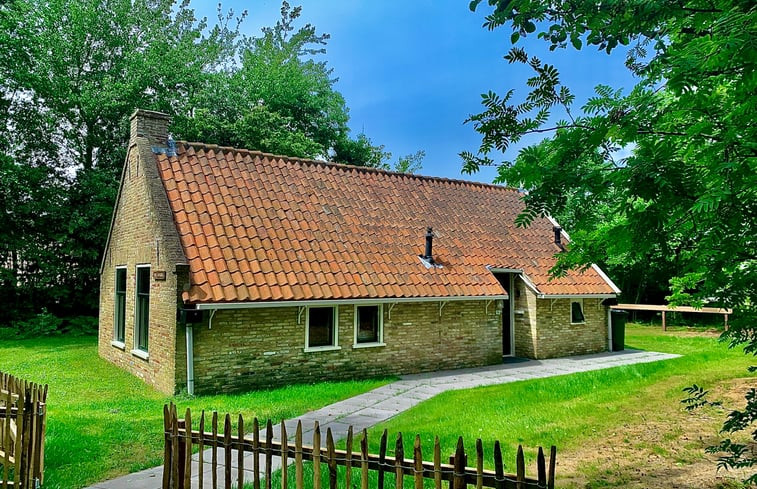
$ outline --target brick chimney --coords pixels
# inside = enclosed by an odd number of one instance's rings
[[[130,145],[135,144],[138,137],[145,137],[149,142],[150,146],[157,146],[163,148],[167,147],[168,133],[168,127],[170,123],[170,117],[166,114],[160,112],[138,109],[131,115],[130,122]]]

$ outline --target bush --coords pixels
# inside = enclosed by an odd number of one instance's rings
[[[63,320],[50,313],[44,308],[42,312],[26,320],[14,322],[11,328],[16,329],[18,336],[26,338],[30,337],[54,335],[60,333]]]

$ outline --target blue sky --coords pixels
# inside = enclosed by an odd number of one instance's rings
[[[335,87],[343,94],[350,110],[350,126],[355,134],[363,131],[376,143],[382,144],[397,157],[423,149],[426,153],[421,174],[491,182],[496,173],[494,169],[485,169],[471,176],[461,174],[460,150],[476,151],[481,139],[471,125],[462,125],[467,115],[481,111],[480,95],[490,89],[502,93],[511,88],[516,88],[516,96],[526,94],[525,80],[531,74],[527,68],[507,64],[503,57],[511,47],[509,27],[487,32],[482,26],[487,2],[474,13],[468,10],[468,0],[371,1],[367,0],[292,0],[290,4],[303,6],[302,23],[311,22],[319,32],[331,34],[325,58],[339,80]],[[600,83],[630,89],[634,81],[625,68],[622,52],[611,56],[593,49],[548,51],[546,44],[534,38],[518,41],[528,52],[557,67],[564,83],[570,87],[580,104],[593,94],[593,87]],[[245,34],[258,35],[261,27],[273,25],[279,17],[280,1],[244,1],[223,2],[223,8],[240,12],[246,8],[249,15],[243,26]],[[194,0],[192,5],[200,15],[215,19],[216,2]],[[505,157],[512,158],[518,148],[513,148]]]

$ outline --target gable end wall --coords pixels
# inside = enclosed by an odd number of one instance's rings
[[[100,356],[135,375],[162,392],[172,395],[176,388],[176,368],[175,363],[177,343],[175,318],[178,300],[176,267],[185,261],[168,202],[149,143],[145,138],[137,138],[135,144],[131,144],[127,156],[108,246],[105,252],[100,280],[100,295],[98,351]],[[157,281],[151,278],[149,322],[149,358],[145,360],[130,352],[135,348],[135,306],[136,268],[137,264],[151,264],[151,271],[166,271],[166,281]],[[125,348],[113,347],[114,329],[114,300],[115,270],[116,266],[126,266],[127,274],[125,334]]]

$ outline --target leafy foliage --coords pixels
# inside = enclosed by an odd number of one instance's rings
[[[532,34],[546,42],[552,50],[591,46],[610,53],[622,47],[626,54],[626,65],[639,81],[628,93],[605,86],[596,87],[595,96],[578,108],[568,87],[562,85],[558,71],[515,45],[505,58],[509,63],[526,64],[534,73],[526,82],[529,91],[519,103],[512,88],[502,97],[493,92],[483,95],[483,111],[468,120],[483,137],[478,154],[462,153],[465,171],[473,172],[483,165],[499,165],[498,181],[526,189],[526,209],[517,222],[525,226],[536,217],[549,214],[565,220],[573,241],[566,252],[560,254],[555,273],[597,262],[610,264],[647,286],[650,279],[669,279],[668,299],[672,303],[699,306],[709,302],[736,309],[731,329],[723,335],[733,346],[744,345],[746,353],[757,354],[757,229],[757,127],[752,116],[757,109],[755,66],[757,62],[757,9],[753,2],[729,0],[579,2],[573,3],[528,0],[492,1],[484,26],[490,29],[511,27],[513,43]],[[494,158],[527,135],[544,134],[545,140],[521,149],[514,160],[495,163]],[[725,461],[735,467],[748,455],[737,446],[726,446],[736,458]],[[754,421],[754,403],[748,401],[743,419]],[[470,7],[475,10],[481,2],[473,1]]]
[[[28,324],[44,309],[63,318],[95,313],[98,300],[98,273],[128,139],[129,117],[136,107],[172,113],[174,137],[303,157],[332,157],[343,163],[384,166],[392,156],[363,135],[353,139],[349,136],[348,110],[329,67],[316,57],[323,54],[329,35],[319,34],[311,24],[297,28],[302,9],[283,2],[280,20],[253,39],[240,34],[239,27],[247,15],[219,10],[216,22],[197,18],[186,0],[11,0],[0,3],[0,144],[0,302],[6,314],[0,323]],[[410,159],[406,171],[412,171],[418,161]]]

